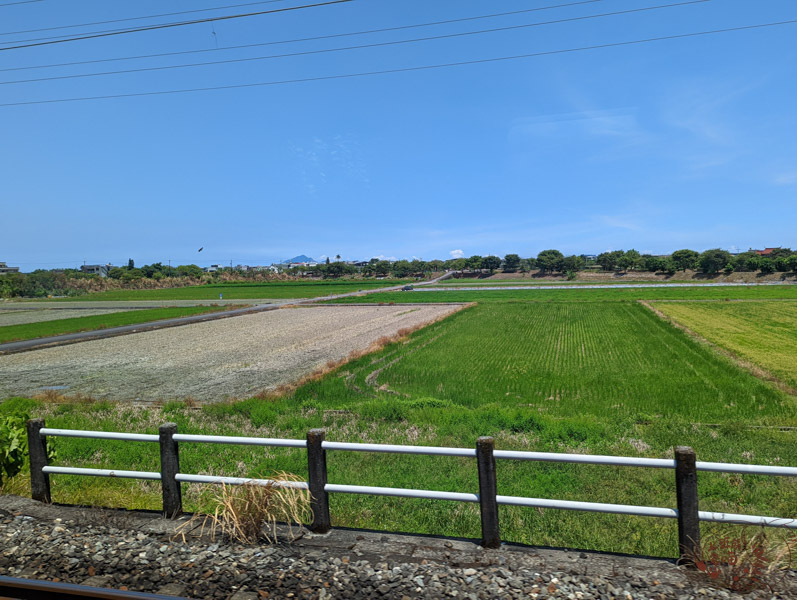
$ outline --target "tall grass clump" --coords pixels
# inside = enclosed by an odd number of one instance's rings
[[[763,528],[741,527],[736,526],[732,533],[724,534],[712,533],[704,536],[700,546],[685,559],[695,566],[697,570],[696,578],[737,593],[745,594],[757,590],[764,590],[774,593],[778,591],[782,582],[794,564],[794,556],[797,551],[797,534],[775,535]]]
[[[184,539],[189,534],[199,529],[200,536],[208,532],[212,540],[219,536],[229,540],[251,545],[262,538],[269,543],[277,541],[277,523],[285,523],[288,527],[288,535],[292,540],[294,536],[294,525],[312,520],[309,490],[294,486],[302,480],[295,475],[284,472],[277,472],[264,484],[251,482],[240,485],[229,485],[222,483],[219,492],[212,498],[216,508],[212,514],[197,513],[185,524],[180,527],[177,534]]]

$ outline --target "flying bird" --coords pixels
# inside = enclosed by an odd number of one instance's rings
[[[202,251],[204,247],[202,247],[197,251],[200,252]]]

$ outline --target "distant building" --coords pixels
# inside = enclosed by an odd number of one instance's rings
[[[779,248],[766,248],[763,250],[753,250],[755,253],[761,256],[770,256],[774,251],[778,249]]]
[[[203,269],[204,272],[211,273],[219,271],[223,269],[224,268],[222,264],[214,264],[204,268]]]
[[[581,257],[583,259],[587,262],[593,262],[597,260],[597,255],[591,254],[582,254]]]
[[[103,278],[108,277],[110,270],[114,268],[114,266],[110,264],[104,265],[82,265],[79,270],[84,273],[98,275]]]
[[[4,262],[0,262],[0,275],[11,273],[18,273],[20,269],[19,267],[10,267]]]

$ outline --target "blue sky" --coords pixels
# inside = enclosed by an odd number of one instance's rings
[[[444,259],[455,253],[533,256],[551,246],[567,253],[592,253],[621,248],[660,253],[682,248],[797,246],[797,78],[795,74],[797,23],[777,27],[448,68],[299,83],[167,95],[0,107],[0,260],[27,270],[101,262],[243,263],[264,264],[296,255]],[[339,5],[61,44],[0,52],[0,69],[193,50],[204,53],[63,67],[0,71],[0,82],[327,49],[535,23],[674,3],[661,0],[606,0],[521,14],[389,32],[231,50],[224,47],[377,29],[565,4],[569,0],[405,0],[359,0]],[[715,0],[644,12],[399,45],[221,65],[0,85],[0,104],[278,81],[503,57],[793,19],[797,19],[794,0]],[[247,0],[154,1],[44,0],[0,9],[0,33],[239,4]],[[3,42],[301,5],[293,0],[209,12],[71,29],[0,36]]]

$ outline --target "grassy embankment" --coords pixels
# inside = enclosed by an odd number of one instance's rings
[[[0,343],[32,339],[79,332],[98,330],[126,325],[146,323],[159,320],[227,310],[234,308],[230,306],[199,306],[195,307],[177,307],[137,310],[112,313],[108,314],[54,320],[16,325],[0,326]]]
[[[479,435],[495,435],[498,448],[669,457],[675,444],[693,445],[701,460],[797,465],[795,433],[778,427],[797,425],[795,398],[748,373],[636,303],[611,303],[622,290],[603,290],[602,302],[492,302],[485,302],[346,365],[283,396],[192,409],[180,403],[149,409],[110,404],[58,405],[20,400],[0,406],[0,410],[29,403],[31,412],[46,417],[49,426],[155,432],[159,423],[174,419],[183,432],[302,438],[311,427],[325,427],[330,440],[472,447]],[[498,467],[499,494],[675,507],[672,471],[500,461]],[[502,535],[510,541],[672,556],[676,545],[676,526],[671,520],[501,507]],[[477,492],[476,464],[469,459],[329,452],[330,482]],[[339,525],[478,537],[478,506],[431,501],[332,495],[333,521]],[[700,475],[701,509],[792,517],[797,497],[796,482],[782,478],[712,474]],[[305,453],[295,450],[181,444],[181,466],[185,472],[255,476],[283,468],[306,476]],[[151,483],[53,476],[53,495],[57,501],[158,508],[159,486]],[[55,441],[60,465],[157,470],[157,446],[61,438]],[[206,507],[207,487],[188,486],[185,497],[188,508]],[[747,288],[719,291],[748,297]],[[572,292],[553,292],[559,299],[575,299]],[[777,288],[760,288],[755,294],[777,293]],[[436,294],[397,294],[402,299]],[[714,296],[714,289],[700,289],[702,295]],[[441,293],[443,301],[456,294]]]
[[[331,280],[327,281],[301,281],[262,283],[240,283],[218,284],[172,288],[136,290],[114,290],[90,294],[78,297],[80,301],[173,300],[210,300],[219,299],[219,294],[223,294],[223,299],[275,299],[308,298],[373,289],[401,284],[405,280],[360,280],[340,281]],[[61,301],[75,301],[72,297]]]

